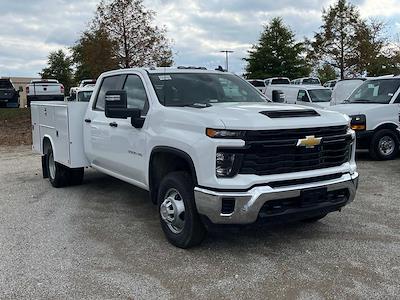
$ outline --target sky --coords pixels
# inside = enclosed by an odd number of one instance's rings
[[[145,7],[156,12],[155,25],[166,26],[168,36],[172,41],[175,65],[191,65],[212,68],[225,64],[225,56],[219,50],[233,50],[230,60],[230,70],[241,75],[245,65],[243,58],[247,56],[247,52],[258,39],[264,25],[272,18],[278,16],[282,17],[295,33],[298,40],[312,36],[320,28],[322,10],[332,4],[335,0],[167,0],[144,0]],[[60,49],[67,49],[72,46],[86,28],[93,15],[100,0],[0,0],[0,76],[36,76],[46,64],[49,52]],[[362,17],[382,20],[387,24],[386,33],[387,37],[394,40],[400,32],[400,0],[351,0],[357,6]]]

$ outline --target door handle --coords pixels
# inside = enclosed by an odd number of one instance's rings
[[[87,123],[91,123],[91,119],[85,119],[84,121]]]
[[[109,122],[109,126],[114,127],[118,127],[118,124],[114,122],[110,123]]]

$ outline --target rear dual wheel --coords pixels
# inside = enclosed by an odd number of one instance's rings
[[[54,160],[54,153],[52,147],[50,146],[47,152],[46,157],[46,162],[45,167],[47,168],[46,173],[48,174],[49,180],[52,186],[57,188],[72,185],[79,185],[82,183],[84,174],[84,168],[80,168],[72,169],[65,166],[59,163]]]

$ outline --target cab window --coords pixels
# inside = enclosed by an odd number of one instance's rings
[[[125,90],[127,94],[127,108],[136,108],[141,110],[143,115],[147,114],[148,108],[148,101],[147,94],[145,88],[141,79],[138,75],[128,75],[128,76],[124,85],[123,90]]]
[[[311,102],[310,101],[307,95],[305,90],[301,90],[298,92],[297,101],[307,102]]]
[[[107,91],[117,90],[121,90],[126,75],[115,75],[117,76],[112,76],[104,78],[101,85],[100,89],[97,95],[96,104],[95,102],[94,109],[97,110],[104,111],[105,105],[105,95]]]

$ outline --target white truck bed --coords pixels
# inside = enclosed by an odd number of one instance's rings
[[[43,141],[46,136],[49,139],[53,147],[55,161],[71,168],[76,168],[89,166],[89,163],[84,152],[83,129],[84,117],[88,103],[82,102],[71,102],[48,101],[44,102],[32,102],[31,108],[32,126],[33,150],[43,155]]]

